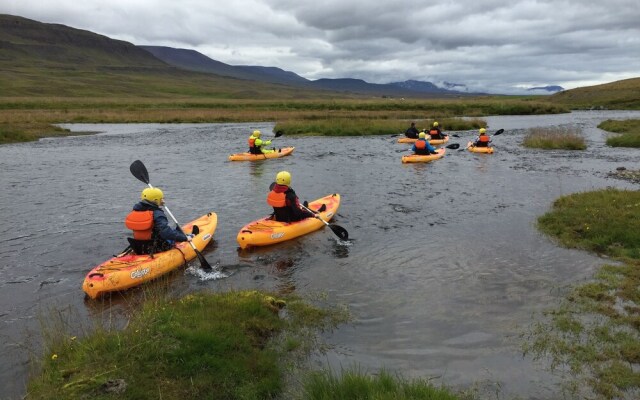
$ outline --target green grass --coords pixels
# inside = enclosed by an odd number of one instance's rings
[[[394,376],[383,370],[375,375],[367,375],[360,371],[352,370],[336,374],[324,371],[312,374],[304,381],[304,400],[341,400],[348,399],[371,400],[421,400],[452,400],[460,398],[447,389],[436,387],[427,380],[422,379],[408,380],[398,376]]]
[[[640,109],[640,77],[612,82],[605,84],[573,89],[562,92],[549,96],[548,101],[559,105],[563,105],[575,109],[627,109],[636,110]]]
[[[582,150],[586,149],[585,141],[579,129],[575,128],[551,127],[553,128],[533,128],[529,130],[523,141],[523,146],[528,148],[553,149],[576,150]]]
[[[606,144],[613,147],[625,147],[640,148],[640,120],[633,119],[619,121],[617,120],[608,120],[604,121],[598,125],[598,128],[611,132],[618,133],[621,135],[614,135],[607,138]]]
[[[630,366],[640,363],[640,192],[611,189],[605,189],[592,192],[580,193],[562,197],[555,201],[552,210],[538,219],[538,227],[567,247],[586,249],[613,257],[619,264],[602,266],[592,279],[573,288],[559,306],[545,312],[546,319],[532,325],[523,348],[525,354],[531,353],[538,357],[550,357],[552,369],[562,365],[567,374],[566,388],[571,398],[593,397],[607,399],[621,398],[640,391],[640,373]]]
[[[574,194],[557,199],[553,204],[553,210],[538,218],[538,227],[545,233],[557,238],[563,246],[579,248],[614,257],[620,257],[632,259],[640,259],[640,192],[610,189]]]
[[[165,299],[147,302],[143,310],[133,316],[124,330],[109,330],[100,328],[79,339],[72,333],[50,327],[45,329],[46,345],[38,373],[29,381],[27,397],[31,399],[80,399],[84,398],[105,399],[202,399],[267,399],[276,397],[283,389],[283,375],[287,372],[282,360],[286,353],[298,350],[304,341],[299,333],[311,328],[320,328],[333,325],[345,319],[339,313],[333,314],[307,305],[292,297],[286,299],[287,319],[281,318],[278,312],[284,301],[256,292],[233,292],[220,294],[192,294],[180,299]],[[116,396],[105,391],[105,387],[119,380],[126,382],[126,390]]]

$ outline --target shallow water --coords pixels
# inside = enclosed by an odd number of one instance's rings
[[[638,150],[604,147],[606,133],[595,126],[604,119],[640,118],[640,112],[593,111],[559,115],[488,117],[490,133],[502,127],[507,132],[494,138],[495,154],[489,156],[450,149],[444,159],[428,164],[404,165],[399,160],[407,146],[389,137],[347,138],[293,138],[285,135],[272,141],[277,146],[297,146],[292,156],[258,163],[226,161],[229,154],[244,150],[247,136],[255,128],[271,133],[272,124],[138,124],[68,125],[74,131],[96,131],[100,134],[42,140],[38,142],[0,146],[0,206],[3,224],[0,228],[0,285],[2,353],[0,357],[0,399],[23,395],[31,349],[37,352],[39,323],[54,309],[71,309],[74,321],[87,321],[87,316],[117,314],[139,302],[142,290],[133,290],[101,302],[86,302],[80,286],[87,271],[125,247],[123,219],[145,186],[129,173],[129,163],[138,158],[146,164],[153,184],[162,188],[171,211],[183,223],[211,210],[219,214],[215,243],[203,252],[211,264],[218,263],[232,276],[216,281],[198,273],[197,262],[168,278],[177,294],[205,288],[216,290],[254,288],[295,292],[310,296],[326,292],[328,303],[348,305],[355,321],[322,336],[334,349],[312,361],[336,369],[356,365],[369,372],[384,367],[407,376],[436,376],[435,382],[460,387],[479,385],[506,398],[558,398],[558,379],[547,372],[544,364],[521,356],[519,333],[545,309],[554,305],[570,285],[588,278],[604,260],[584,252],[561,248],[535,230],[535,221],[559,195],[611,186],[638,189],[636,185],[607,176],[619,166],[637,169]],[[339,243],[327,228],[286,244],[239,253],[235,238],[241,226],[270,212],[264,197],[278,170],[292,171],[292,185],[302,199],[311,200],[336,191],[342,195],[342,206],[334,222],[350,231],[350,243]],[[520,145],[527,127],[562,125],[581,127],[589,145],[585,152],[526,150]],[[451,140],[464,146],[473,132],[458,132],[462,138]]]

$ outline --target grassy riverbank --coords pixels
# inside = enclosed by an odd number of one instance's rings
[[[613,135],[607,138],[606,144],[613,147],[625,147],[640,148],[640,120],[634,119],[630,119],[628,120],[607,120],[599,124],[598,128],[611,132],[617,133],[619,135]]]
[[[562,197],[555,201],[552,210],[538,219],[538,225],[541,230],[555,238],[564,246],[589,250],[612,258],[617,262],[602,266],[591,281],[576,286],[567,294],[566,299],[556,308],[546,312],[546,320],[533,325],[524,349],[525,353],[532,353],[539,357],[550,356],[554,368],[560,367],[571,375],[567,387],[572,397],[591,396],[590,392],[595,394],[597,398],[637,398],[640,393],[640,373],[635,367],[640,361],[640,192],[610,189],[575,194]]]
[[[401,378],[383,374],[371,379],[362,373],[348,373],[341,377],[320,373],[308,373],[293,379],[302,383],[301,387],[287,387],[288,375],[296,374],[298,361],[315,347],[315,331],[334,327],[348,318],[346,312],[338,309],[329,310],[312,306],[293,296],[278,298],[254,291],[242,292],[190,294],[180,299],[150,299],[139,312],[135,313],[122,330],[97,328],[83,335],[69,331],[65,324],[56,322],[44,327],[45,349],[28,386],[27,399],[203,399],[271,399],[280,396],[298,399],[337,399],[354,397],[336,397],[335,393],[363,393],[362,399],[389,398],[400,399],[455,399],[447,389],[437,389],[426,380],[405,381]]]
[[[523,141],[523,146],[528,148],[553,149],[576,150],[582,150],[586,149],[586,144],[584,138],[581,134],[580,129],[574,128],[552,127],[554,128],[533,128],[528,131]]]
[[[519,98],[495,97],[449,100],[385,99],[254,100],[198,98],[156,99],[142,98],[0,98],[0,143],[30,140],[48,136],[54,131],[50,125],[64,123],[189,123],[250,122],[267,121],[282,124],[288,123],[306,125],[315,121],[325,121],[316,134],[324,135],[336,131],[335,127],[343,126],[354,120],[361,124],[386,123],[383,121],[397,121],[397,127],[394,122],[389,133],[397,133],[406,129],[409,121],[453,119],[459,117],[481,117],[487,115],[513,115],[558,113],[569,112],[568,108],[537,100]],[[445,125],[445,129],[455,129],[455,127]]]

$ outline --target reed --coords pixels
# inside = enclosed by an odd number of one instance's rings
[[[620,135],[612,135],[607,138],[606,144],[613,147],[623,147],[640,148],[640,120],[636,119],[629,119],[627,120],[608,120],[604,121],[598,125],[598,128],[611,132],[617,133]]]
[[[578,150],[582,150],[586,149],[586,144],[579,128],[555,127],[550,128],[531,128],[523,140],[523,146],[530,148],[551,149]]]

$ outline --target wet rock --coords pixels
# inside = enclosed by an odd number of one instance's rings
[[[622,167],[617,167],[616,170],[619,171],[625,171],[626,169],[625,167],[621,166]]]
[[[124,379],[112,379],[114,380],[109,380],[102,385],[101,388],[104,393],[117,394],[123,394],[126,390],[127,385]]]

